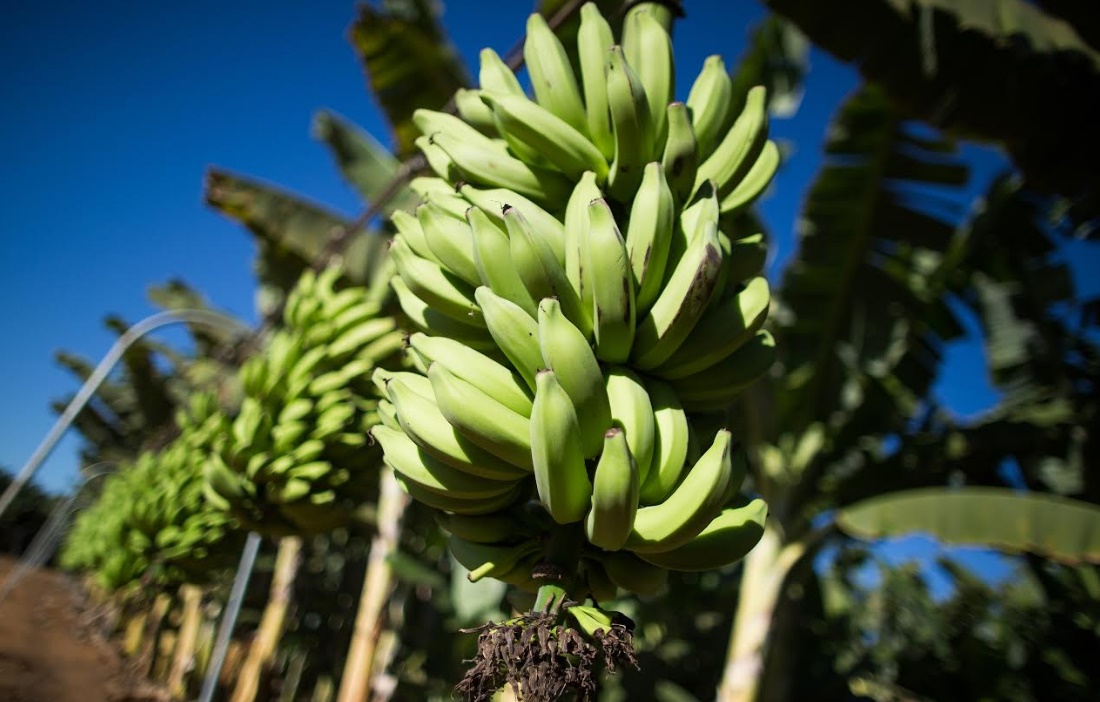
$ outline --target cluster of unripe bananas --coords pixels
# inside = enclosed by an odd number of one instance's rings
[[[459,116],[419,109],[413,118],[424,135],[417,142],[438,177],[418,178],[411,184],[424,201],[414,214],[394,213],[394,288],[404,312],[420,330],[409,338],[409,355],[418,372],[375,371],[382,425],[373,432],[400,481],[415,499],[444,512],[453,552],[475,578],[489,576],[529,587],[549,532],[567,525],[584,525],[583,569],[589,588],[611,594],[618,587],[648,594],[658,588],[667,569],[701,571],[739,560],[759,539],[767,506],[737,498],[745,472],[744,457],[726,429],[704,436],[692,413],[725,410],[744,389],[767,371],[774,359],[773,337],[761,330],[771,299],[761,271],[767,249],[761,235],[742,236],[722,223],[761,194],[778,165],[778,150],[768,138],[764,91],[754,87],[737,113],[732,84],[719,57],[709,58],[684,103],[674,102],[673,60],[669,32],[650,5],[636,6],[625,18],[621,46],[595,6],[582,6],[578,42],[579,80],[560,41],[539,14],[529,18],[524,55],[535,99],[528,98],[514,75],[491,49],[481,52],[480,88],[456,95]]]
[[[211,503],[235,516],[246,528],[270,535],[315,534],[347,524],[354,509],[376,489],[379,452],[369,441],[367,431],[378,422],[377,405],[369,375],[377,367],[398,363],[405,337],[393,317],[381,314],[381,306],[368,289],[358,287],[336,288],[341,271],[335,266],[317,275],[308,270],[288,296],[284,314],[284,326],[270,336],[263,353],[252,357],[240,368],[244,396],[240,409],[205,464],[206,496]]]
[[[212,394],[200,393],[193,395],[187,408],[176,413],[180,435],[161,451],[144,453],[109,476],[99,501],[79,517],[66,544],[63,562],[68,566],[96,571],[102,585],[115,590],[146,577],[162,586],[184,582],[201,583],[230,564],[239,556],[240,531],[231,517],[204,500],[202,465],[228,422]]]

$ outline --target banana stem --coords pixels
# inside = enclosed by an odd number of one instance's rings
[[[533,609],[536,612],[555,612],[559,609],[561,604],[568,595],[567,591],[557,583],[548,583],[540,586]]]
[[[575,585],[584,539],[583,526],[579,523],[560,526],[552,529],[545,545],[543,560],[535,567],[532,577],[543,583],[539,589],[534,608],[535,612],[557,611],[569,593],[569,589]]]

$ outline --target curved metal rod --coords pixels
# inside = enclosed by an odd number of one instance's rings
[[[149,332],[164,326],[177,323],[187,323],[203,325],[230,330],[248,331],[242,324],[228,315],[210,310],[194,309],[184,309],[160,312],[138,322],[121,335],[85,382],[32,455],[0,498],[0,517],[5,512],[24,485],[28,482],[42,462],[47,458],[66,431],[129,347]]]

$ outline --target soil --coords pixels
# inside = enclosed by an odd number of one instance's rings
[[[63,574],[53,570],[39,569],[26,575],[0,604],[0,702],[149,702],[163,698],[158,692],[132,676],[116,648],[99,634],[76,586]],[[0,583],[4,582],[17,562],[10,555],[0,554]]]

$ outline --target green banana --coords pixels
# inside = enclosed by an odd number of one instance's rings
[[[700,372],[715,365],[739,348],[760,329],[767,317],[770,303],[770,295],[767,280],[761,276],[753,279],[742,289],[725,297],[721,302],[706,311],[692,333],[688,344],[684,345],[665,362],[653,370],[654,374],[667,380],[677,380]]]
[[[596,467],[591,490],[591,508],[586,518],[586,534],[589,542],[598,547],[611,551],[621,549],[630,535],[638,508],[639,486],[639,473],[637,465],[628,447],[625,431],[614,426],[605,433],[604,447]]]
[[[468,542],[479,544],[501,544],[513,542],[535,536],[537,532],[508,511],[474,517],[463,515],[450,515],[437,513],[435,517],[440,527],[453,536]]]
[[[272,447],[276,452],[283,453],[289,452],[309,431],[310,425],[303,421],[289,421],[285,422],[281,422],[272,428],[271,433],[272,442]]]
[[[455,559],[469,571],[468,578],[473,583],[485,577],[499,578],[512,570],[520,561],[541,549],[536,542],[526,541],[513,545],[482,544],[466,540],[453,535],[447,544]]]
[[[780,155],[778,147],[774,141],[768,140],[764,145],[759,155],[751,167],[741,180],[721,201],[721,213],[732,213],[737,211],[756,200],[767,187],[778,168],[780,164]]]
[[[537,385],[530,424],[530,451],[539,499],[556,523],[563,524],[577,522],[584,518],[590,504],[592,485],[588,476],[582,445],[581,429],[573,402],[552,370],[543,370],[537,374]]]
[[[370,342],[360,350],[354,360],[344,366],[345,372],[350,374],[349,381],[356,376],[365,374],[370,368],[383,362],[389,357],[398,353],[402,350],[404,341],[404,332],[396,329]]]
[[[538,300],[549,297],[557,298],[571,321],[584,326],[589,316],[582,313],[579,300],[559,260],[555,255],[548,242],[536,232],[522,213],[516,207],[510,207],[504,212],[505,221],[509,235],[512,261],[532,298]],[[587,327],[583,333],[589,333]]]
[[[530,417],[532,399],[521,378],[505,366],[457,341],[444,337],[431,337],[421,333],[414,333],[408,339],[410,346],[424,357],[427,363],[437,363],[446,368],[457,377],[466,381],[513,411],[525,417]]]
[[[477,350],[486,351],[495,348],[492,337],[484,326],[478,326],[480,319],[473,317],[458,319],[447,315],[431,307],[412,292],[401,278],[394,276],[391,284],[403,312],[415,326],[422,330],[455,339]]]
[[[667,586],[668,569],[655,566],[627,550],[619,550],[601,555],[601,560],[605,571],[613,583],[618,587],[644,597],[653,597]]]
[[[644,482],[648,476],[653,461],[656,442],[656,422],[649,392],[639,377],[627,368],[614,366],[607,369],[605,376],[606,389],[610,407],[612,420],[620,425],[624,430],[627,444],[636,463],[640,483]]]
[[[479,85],[481,89],[521,96],[525,95],[523,89],[514,73],[492,48],[483,48],[479,55],[480,64],[479,75]]]
[[[707,411],[727,407],[738,395],[767,372],[774,363],[776,353],[774,339],[768,331],[760,331],[737,350],[718,363],[699,372],[671,382],[673,387],[688,410]]]
[[[612,196],[622,202],[631,201],[642,178],[644,165],[652,160],[655,153],[652,129],[653,125],[643,84],[624,57],[621,47],[615,46],[607,53],[607,81],[608,99],[615,140],[615,154],[610,168],[608,189]]]
[[[643,316],[650,309],[661,292],[675,225],[675,202],[664,172],[658,163],[652,162],[645,167],[644,175],[631,208],[625,240],[636,297],[636,315]]]
[[[762,232],[731,241],[730,250],[728,256],[727,271],[728,279],[732,281],[743,281],[760,274],[766,262],[767,254],[767,242]]]
[[[766,88],[757,86],[748,91],[743,110],[719,144],[699,166],[696,176],[696,188],[709,179],[716,183],[719,199],[723,198],[729,194],[754,164],[767,140],[768,123],[766,97]]]
[[[580,24],[577,35],[577,48],[588,130],[591,139],[606,160],[610,161],[614,157],[615,146],[608,103],[606,72],[606,53],[615,43],[611,27],[594,3],[585,3],[580,10]]]
[[[455,190],[450,181],[437,176],[417,176],[409,181],[408,188],[418,196],[422,202],[430,201],[437,197],[447,197],[455,194]],[[405,210],[394,210],[390,217],[399,212],[411,217]]]
[[[310,414],[314,407],[313,401],[307,398],[295,398],[286,403],[282,408],[277,416],[276,423],[276,427],[303,419]]]
[[[396,431],[401,431],[403,430],[398,419],[395,406],[387,400],[384,400],[379,403],[377,410],[378,416],[378,421],[380,424]]]
[[[396,330],[396,319],[387,316],[367,319],[353,327],[335,336],[327,346],[327,356],[335,363],[346,362],[349,358],[358,354],[375,342]]]
[[[448,153],[427,136],[420,136],[415,139],[414,143],[424,156],[430,169],[441,179],[452,183],[461,179],[461,174],[456,164]]]
[[[515,481],[493,481],[458,470],[432,457],[421,449],[402,432],[389,429],[381,425],[373,427],[370,434],[383,446],[384,459],[407,483],[411,482],[424,489],[457,498],[470,499],[491,498],[513,491]]]
[[[727,430],[720,430],[716,434],[713,444],[696,462],[680,484],[662,504],[638,508],[632,532],[625,546],[638,554],[672,550],[684,545],[696,537],[721,510],[731,491],[741,484],[746,470],[743,452],[732,454],[731,435]]]
[[[582,560],[581,569],[583,580],[593,601],[597,604],[615,599],[618,595],[618,588],[608,575],[601,561],[589,558]]]
[[[431,250],[434,258],[441,266],[467,283],[476,286],[482,283],[474,260],[472,235],[465,219],[459,220],[453,218],[432,201],[418,206],[416,210],[416,216],[427,244]]]
[[[717,516],[693,539],[684,545],[669,551],[639,554],[639,558],[654,565],[671,570],[693,572],[720,568],[742,559],[759,541],[763,534],[768,508],[762,499],[755,499],[743,506],[725,509]]]
[[[465,121],[482,133],[488,136],[497,134],[492,112],[481,100],[478,91],[464,88],[459,88],[453,97],[457,113]]]
[[[263,358],[258,357],[254,357],[247,360],[242,366],[239,372],[239,378],[244,392],[249,395],[261,395],[267,383],[266,377],[268,367]]]
[[[633,366],[643,370],[651,370],[667,360],[679,349],[706,309],[713,295],[723,263],[723,257],[715,225],[708,223],[702,236],[688,244],[688,248],[673,270],[663,290],[647,314],[638,322],[632,358]]]
[[[588,136],[587,117],[579,88],[568,56],[560,41],[540,14],[534,13],[529,16],[526,26],[526,36],[524,46],[524,60],[537,103],[570,125],[584,136]]]
[[[597,357],[608,362],[624,362],[629,358],[635,331],[635,290],[632,279],[631,267],[625,243],[608,204],[601,198],[591,202],[588,209],[590,224],[582,263],[590,272],[593,291],[592,323]]]
[[[606,613],[596,607],[581,605],[572,605],[565,611],[575,620],[582,631],[589,637],[596,638],[603,633],[609,633],[612,629],[612,620]]]
[[[683,241],[688,246],[703,235],[708,225],[712,224],[716,225],[719,219],[719,209],[720,205],[716,189],[713,183],[708,181],[697,190],[691,202],[684,207],[680,215],[680,228],[683,235]],[[724,236],[719,231],[719,237]]]
[[[475,291],[475,297],[482,310],[487,328],[497,346],[533,391],[536,385],[535,376],[537,370],[543,366],[542,354],[538,337],[538,322],[523,309],[511,301],[499,296],[489,288],[482,286]]]
[[[469,204],[461,194],[453,189],[448,193],[433,193],[424,198],[424,204],[433,204],[455,219],[461,221],[465,219],[465,213],[469,206]]]
[[[473,237],[474,251],[474,261],[482,283],[499,295],[520,306],[533,317],[537,312],[537,308],[512,262],[512,258],[508,236],[503,230],[493,223],[480,207],[471,207],[466,214]]]
[[[431,139],[437,134],[444,133],[453,138],[464,142],[474,148],[505,156],[509,156],[506,146],[486,136],[456,115],[428,109],[420,108],[413,112],[412,121],[423,135]]]
[[[581,330],[566,318],[558,301],[552,298],[544,298],[539,305],[538,333],[539,343],[545,367],[555,372],[556,378],[573,402],[577,415],[585,419],[580,428],[583,454],[585,458],[595,457],[602,450],[604,433],[611,425],[610,407],[601,369],[595,355]]]
[[[588,232],[590,225],[588,208],[591,201],[604,196],[596,182],[595,172],[586,172],[579,179],[567,203],[564,218],[564,256],[566,276],[580,301],[581,312],[588,316],[587,327],[591,326],[591,319],[594,301],[591,272],[582,262],[589,245],[588,240]]]
[[[473,298],[473,288],[437,264],[416,255],[400,237],[395,237],[390,250],[397,264],[399,275],[411,293],[425,302],[432,308],[453,319],[474,326],[481,326],[480,310]]]
[[[711,154],[729,129],[735,116],[733,112],[733,84],[729,73],[721,56],[712,55],[705,60],[702,68],[691,88],[686,102],[686,106],[691,116],[692,123],[699,154]]]
[[[607,180],[608,164],[601,152],[587,137],[561,118],[539,104],[524,97],[482,91],[482,100],[489,106],[497,120],[498,129],[538,153],[568,177],[575,179],[586,171],[594,171],[600,181]]]
[[[667,133],[666,108],[675,96],[675,71],[671,37],[665,27],[651,15],[647,5],[636,5],[628,13],[624,21],[622,45],[625,58],[637,74],[644,88],[652,126],[650,130],[654,143],[663,144]]]
[[[512,411],[469,383],[456,377],[441,365],[434,363],[428,369],[428,375],[432,383],[439,409],[453,427],[468,439],[490,453],[526,470],[532,470],[530,435],[530,420]]]
[[[571,188],[571,183],[560,173],[529,165],[509,155],[478,148],[446,132],[433,134],[431,140],[432,144],[442,149],[451,160],[461,179],[488,186],[512,189],[544,206],[565,200]],[[455,177],[452,182],[460,179]]]
[[[469,499],[436,492],[426,489],[403,477],[399,472],[395,471],[395,477],[404,490],[415,500],[435,509],[462,515],[477,515],[493,513],[504,509],[516,501],[521,494],[519,485],[507,492],[488,498]]]
[[[698,167],[699,152],[688,109],[683,102],[672,102],[667,107],[667,124],[668,134],[661,160],[662,169],[671,191],[677,202],[685,202],[692,192]]]
[[[425,396],[417,392],[400,379],[395,378],[386,383],[388,392],[396,412],[397,420],[402,431],[426,453],[456,469],[489,480],[515,480],[527,475],[527,471],[497,457],[463,436],[447,421],[435,402],[434,395]]]
[[[506,229],[504,212],[509,206],[519,208],[537,233],[549,242],[559,262],[565,262],[565,234],[563,224],[555,216],[533,201],[511,190],[497,188],[479,189],[467,184],[461,187],[461,194],[469,202],[477,206],[502,229]]]
[[[403,210],[396,210],[391,214],[391,219],[398,234],[416,255],[438,264],[439,260],[431,250],[429,246],[417,217]]]

